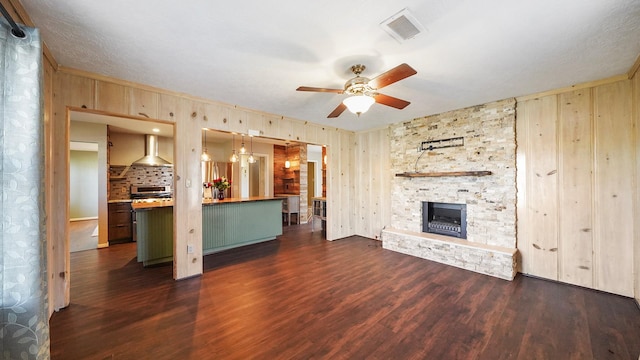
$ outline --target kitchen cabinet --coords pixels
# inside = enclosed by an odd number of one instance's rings
[[[255,197],[248,199],[240,199],[236,198],[204,202],[202,213],[202,247],[204,255],[251,244],[272,240],[283,233],[280,212],[282,198]]]
[[[173,206],[156,206],[158,207],[136,208],[137,253],[137,261],[142,262],[144,267],[152,265],[169,262],[173,261]]]
[[[108,240],[110,244],[132,241],[133,237],[132,226],[132,210],[130,202],[116,202],[108,204]]]

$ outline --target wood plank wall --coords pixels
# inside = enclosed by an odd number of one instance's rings
[[[61,68],[53,74],[53,122],[51,128],[51,138],[57,140],[49,142],[47,150],[52,156],[48,164],[53,170],[46,182],[51,188],[52,200],[61,211],[50,212],[51,228],[47,238],[52,247],[52,274],[58,274],[50,289],[53,307],[57,309],[67,306],[70,300],[69,283],[68,206],[68,143],[69,129],[68,110],[83,111],[133,118],[139,120],[151,120],[174,124],[175,141],[174,146],[175,173],[174,278],[179,279],[202,273],[201,212],[200,166],[199,157],[201,150],[201,128],[246,133],[248,129],[259,130],[261,135],[286,140],[322,145],[326,145],[329,162],[327,174],[328,206],[327,239],[332,240],[354,235],[354,213],[355,185],[352,174],[354,170],[354,132],[347,131],[265,113],[111,78],[69,69]],[[187,254],[187,245],[194,245],[194,254]]]
[[[386,128],[357,133],[356,136],[355,155],[356,169],[355,173],[356,179],[356,197],[355,208],[357,212],[356,217],[356,234],[379,240],[382,229],[390,224],[391,218],[391,184],[392,176],[390,162],[390,129]]]
[[[637,220],[640,215],[640,190],[637,188],[640,187],[640,74],[637,72],[632,74],[633,90],[632,109],[634,116],[635,141],[636,171],[635,197],[634,202],[635,217],[636,221],[634,221],[635,227],[634,240],[635,238],[634,255],[635,292],[635,299],[640,307],[640,224],[638,224]],[[640,55],[636,61],[636,65],[640,64]],[[636,71],[638,70],[638,66],[635,66]]]
[[[636,224],[638,204],[637,184],[636,180],[638,167],[636,156],[638,145],[634,130],[632,111],[632,80],[619,80],[600,85],[538,97],[520,98],[517,105],[518,247],[521,254],[521,269],[523,273],[628,296],[634,296],[634,243],[637,263],[638,232]]]
[[[629,264],[616,265],[617,255],[610,252],[599,254],[593,253],[607,247],[607,242],[614,242],[616,251],[629,246],[629,240],[612,236],[602,239],[603,230],[594,230],[595,223],[605,226],[612,219],[601,214],[603,210],[595,208],[595,202],[627,206],[629,202],[609,199],[606,192],[618,180],[610,178],[620,176],[625,187],[632,178],[634,190],[626,196],[632,200],[634,221],[640,214],[640,193],[637,189],[640,169],[640,77],[636,73],[632,80],[632,95],[627,95],[629,85],[608,87],[610,82],[605,80],[602,85],[547,95],[556,99],[537,100],[528,97],[520,98],[518,106],[518,246],[522,254],[522,272],[579,285],[606,290],[624,288],[624,294],[630,294],[629,277],[634,277],[636,299],[640,300],[640,269],[636,268],[608,286],[608,277],[615,271],[629,269]],[[380,231],[390,220],[389,178],[388,129],[383,129],[356,134],[210,101],[90,74],[78,74],[67,69],[58,70],[58,65],[45,45],[45,149],[46,195],[48,250],[49,298],[50,312],[69,304],[69,262],[64,260],[68,256],[67,229],[68,207],[59,206],[68,202],[68,125],[65,114],[67,106],[94,108],[95,94],[98,88],[119,98],[121,103],[114,105],[116,110],[142,118],[163,119],[173,123],[178,116],[177,106],[181,98],[204,107],[203,122],[212,121],[216,126],[205,126],[216,130],[245,132],[249,128],[261,127],[264,136],[300,141],[329,146],[322,151],[328,155],[325,177],[329,216],[327,237],[331,240],[355,234],[377,239]],[[630,96],[634,127],[627,127],[623,143],[631,133],[636,160],[618,175],[601,172],[596,175],[596,161],[608,160],[597,156],[595,136],[608,136],[604,125],[596,126],[593,113],[597,105],[599,113],[607,117],[609,104],[615,96]],[[17,0],[0,0],[16,20],[35,26]],[[551,153],[534,147],[533,130],[540,126],[544,138],[553,135],[550,146]],[[634,264],[640,263],[640,224],[633,227],[633,247],[625,250],[633,256]],[[572,209],[573,213],[548,220],[533,204],[539,204],[549,215]],[[603,164],[608,171],[629,159],[624,158]],[[617,147],[615,141],[601,140],[598,146],[616,146],[615,153],[624,150]],[[556,163],[556,174],[538,173]],[[542,200],[536,189],[553,191]],[[537,221],[549,226],[532,230]],[[101,82],[113,83],[122,87],[111,87]],[[613,265],[604,264],[613,256]],[[529,159],[534,154],[544,159]],[[551,130],[547,122],[555,123]],[[558,210],[549,209],[555,203]],[[556,103],[555,111],[549,103]],[[629,256],[622,255],[623,263]]]

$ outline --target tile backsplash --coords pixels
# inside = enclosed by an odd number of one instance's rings
[[[109,171],[110,180],[109,183],[110,189],[109,196],[109,200],[118,200],[129,199],[131,187],[133,185],[173,186],[173,166],[144,166],[132,165],[125,173],[126,166],[110,166]]]

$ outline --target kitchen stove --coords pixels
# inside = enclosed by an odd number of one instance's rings
[[[163,203],[168,203],[173,201],[172,194],[173,196],[172,190],[170,186],[154,186],[132,185],[131,188],[131,198],[133,204],[150,204],[164,206]],[[132,215],[133,235],[133,240],[137,242],[137,226],[136,211],[133,211]]]
[[[132,203],[136,204],[137,203],[157,203],[170,202],[174,200],[171,198],[142,198],[140,199],[134,199],[133,198]]]
[[[172,192],[171,186],[151,186],[135,185],[131,185],[131,199],[136,200],[141,200],[166,199],[172,199]]]

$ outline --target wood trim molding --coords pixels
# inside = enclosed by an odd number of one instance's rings
[[[321,127],[328,131],[333,130],[349,134],[355,134],[355,132],[330,126],[322,125],[305,120],[286,117],[282,115],[268,113],[258,110],[243,107],[236,105],[230,104],[215,100],[204,98],[188,94],[155,87],[126,80],[124,80],[90,72],[67,67],[60,65],[56,70],[61,73],[83,77],[103,82],[112,83],[132,88],[154,92],[179,97],[188,100],[209,104],[218,105],[236,109],[243,111],[266,116],[271,116],[296,122],[306,125],[313,124]]]
[[[485,176],[492,175],[492,171],[459,171],[455,172],[439,172],[417,173],[408,172],[402,173],[398,173],[394,175],[397,177],[406,177],[410,178],[417,177],[452,177],[475,176]]]
[[[157,123],[161,123],[174,126],[177,124],[171,121],[159,119],[151,119],[147,117],[131,115],[127,114],[115,113],[107,111],[98,110],[78,107],[72,106],[67,106],[68,111],[73,112],[80,112],[93,114],[100,115],[124,118],[141,121],[147,121]]]
[[[628,79],[632,79],[636,74],[638,70],[639,68],[640,70],[640,55],[638,55],[635,62],[630,69],[628,73]]]
[[[573,85],[567,87],[550,90],[533,94],[516,97],[516,101],[520,102],[523,101],[535,99],[551,95],[556,95],[564,93],[581,89],[594,87],[607,84],[629,79],[627,74],[624,74],[611,77],[604,79],[587,82]]]

